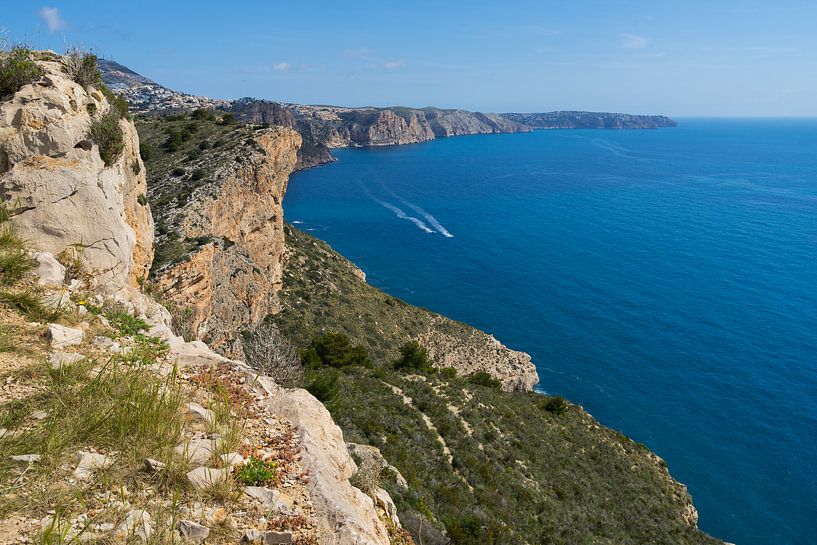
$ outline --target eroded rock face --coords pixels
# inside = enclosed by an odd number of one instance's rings
[[[539,380],[535,365],[527,353],[513,350],[505,346],[493,336],[475,329],[468,339],[447,334],[440,329],[431,327],[426,333],[422,334],[416,339],[428,352],[430,360],[439,368],[451,367],[457,370],[458,374],[467,375],[480,371],[485,371],[495,378],[500,379],[502,390],[523,392],[532,390]]]
[[[333,421],[330,414],[320,402],[305,390],[288,390],[271,397],[267,402],[273,411],[289,420],[299,429],[304,450],[302,461],[309,471],[312,484],[311,499],[320,515],[321,531],[328,543],[340,545],[386,545],[390,543],[387,530],[378,517],[377,510],[372,499],[349,483],[357,468],[344,443],[341,430]]]
[[[0,194],[13,210],[13,221],[18,232],[36,250],[58,255],[68,248],[77,248],[87,269],[101,280],[119,285],[136,285],[138,279],[146,277],[153,257],[153,223],[149,207],[141,197],[146,191],[144,168],[139,153],[139,139],[133,124],[127,119],[120,120],[125,142],[124,151],[114,164],[106,166],[100,157],[98,147],[88,139],[91,122],[111,108],[101,92],[90,86],[87,90],[67,77],[58,60],[39,62],[47,74],[39,81],[25,86],[10,99],[0,105]]]
[[[163,267],[155,275],[166,297],[176,305],[190,310],[193,332],[213,348],[231,357],[241,357],[240,343],[237,339],[239,332],[257,326],[265,316],[279,310],[276,294],[281,287],[282,261],[284,245],[282,201],[289,175],[294,168],[301,139],[294,130],[276,126],[254,137],[262,151],[255,151],[240,165],[224,164],[212,175],[215,181],[193,195],[189,203],[173,212],[167,223],[177,225],[185,238],[212,237],[220,240],[203,246],[186,260]]]

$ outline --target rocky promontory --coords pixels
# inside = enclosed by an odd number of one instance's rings
[[[657,115],[639,115],[618,113],[575,111],[555,111],[542,113],[503,113],[503,117],[532,128],[539,129],[652,129],[673,127],[677,126],[677,122],[665,116]]]

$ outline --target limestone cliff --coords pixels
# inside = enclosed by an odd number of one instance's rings
[[[135,285],[139,279],[146,278],[153,256],[153,223],[149,206],[144,199],[146,191],[145,169],[138,152],[139,142],[135,127],[129,119],[119,120],[124,142],[123,151],[112,164],[106,165],[100,156],[99,147],[89,135],[91,125],[112,108],[98,88],[80,86],[67,75],[58,57],[45,53],[39,63],[45,73],[41,79],[20,89],[11,99],[0,104],[0,196],[11,208],[19,234],[33,243],[35,249],[57,255],[68,249],[75,249],[86,263],[101,276],[122,285]]]
[[[281,259],[283,252],[283,213],[281,205],[289,174],[294,168],[301,137],[294,131],[281,126],[248,132],[243,128],[232,128],[225,145],[209,151],[196,159],[171,164],[187,164],[186,172],[179,176],[179,166],[164,173],[159,167],[151,173],[150,199],[163,204],[156,209],[160,230],[158,243],[163,261],[156,264],[153,276],[163,296],[176,307],[185,310],[192,333],[222,353],[234,357],[241,356],[240,332],[256,327],[266,315],[276,312],[278,308],[276,293],[281,287]],[[195,241],[184,254],[167,259],[167,250],[185,243],[179,241]]]
[[[246,98],[234,102],[225,108],[246,123],[276,123],[294,128],[303,136],[304,145],[300,153],[297,168],[306,168],[333,161],[328,149],[342,147],[400,145],[429,141],[437,138],[473,134],[529,132],[532,128],[497,114],[473,112],[463,110],[430,108],[417,109],[400,107],[382,108],[349,108],[330,106],[314,106],[287,104]]]

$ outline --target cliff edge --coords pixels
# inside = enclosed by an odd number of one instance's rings
[[[0,371],[6,379],[0,395],[0,492],[5,501],[0,509],[0,543],[72,541],[234,543],[335,543],[339,545],[388,545],[397,526],[384,509],[391,501],[377,503],[349,482],[359,469],[347,450],[342,434],[320,402],[305,390],[285,390],[243,363],[218,354],[200,341],[188,341],[172,332],[170,313],[135,286],[143,284],[152,261],[153,223],[145,195],[145,169],[139,155],[140,140],[131,120],[105,88],[86,81],[80,84],[70,72],[71,60],[49,52],[22,52],[35,77],[0,103],[0,192],[3,196],[0,253],[0,328],[3,334]],[[206,191],[182,220],[193,235],[204,230],[235,239],[253,265],[274,277],[276,249],[263,239],[280,229],[280,193],[295,159],[298,137],[293,131],[274,129],[255,136],[256,149],[217,191]],[[213,259],[202,264],[201,274],[212,274]],[[102,134],[96,125],[101,119],[111,121]],[[122,136],[119,147],[102,135]]]

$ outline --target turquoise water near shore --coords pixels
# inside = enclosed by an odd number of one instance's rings
[[[399,147],[337,150],[337,163],[293,175],[284,203],[286,219],[330,244],[361,267],[371,283],[396,296],[491,332],[507,345],[531,353],[539,371],[542,391],[561,394],[580,404],[602,422],[648,445],[667,461],[672,475],[689,486],[704,531],[740,545],[817,544],[817,135],[817,120],[683,120],[678,128],[649,131],[552,130],[525,134],[469,136]]]

